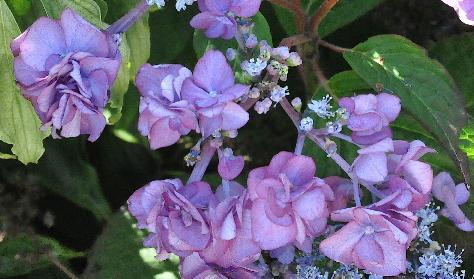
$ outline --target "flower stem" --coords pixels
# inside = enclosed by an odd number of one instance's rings
[[[341,47],[328,42],[323,40],[319,40],[318,43],[320,45],[334,51],[339,53],[343,53],[352,50],[350,49]]]
[[[106,31],[111,34],[117,34],[126,32],[137,20],[147,12],[150,7],[151,6],[147,4],[146,0],[143,0],[134,8],[121,18],[112,24]]]
[[[206,142],[203,147],[200,155],[200,159],[196,164],[188,180],[187,184],[194,182],[202,180],[202,179],[207,168],[216,151],[216,148],[212,146],[211,145],[210,141],[206,141]]]
[[[228,180],[222,179],[222,182],[223,190],[225,198],[228,198],[230,195],[230,182]]]
[[[297,155],[301,155],[302,153],[303,148],[306,136],[305,135],[305,134],[300,132],[298,135],[295,149],[294,154]]]

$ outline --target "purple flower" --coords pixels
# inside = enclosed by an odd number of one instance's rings
[[[390,196],[385,199],[367,208],[360,207],[345,209],[332,213],[331,218],[333,221],[344,222],[349,222],[345,226],[321,242],[320,247],[321,252],[333,260],[349,265],[354,265],[372,273],[382,276],[395,276],[405,272],[406,268],[406,250],[417,233],[416,227],[417,217],[410,212],[400,211],[391,208],[391,203],[394,197]]]
[[[433,194],[435,198],[443,202],[445,206],[441,211],[442,215],[446,216],[456,224],[456,226],[462,230],[470,232],[470,231],[474,231],[474,225],[465,215],[462,211],[459,206],[467,202],[469,198],[470,194],[465,184],[462,183],[457,185],[456,186],[452,178],[449,174],[445,172],[441,172],[434,178],[433,185]]]
[[[226,180],[232,180],[236,178],[242,171],[244,166],[244,158],[241,156],[234,156],[232,149],[227,148],[222,151],[219,148],[219,157],[218,172],[221,177]]]
[[[431,199],[431,193],[433,181],[433,172],[431,166],[418,160],[425,154],[435,152],[433,149],[426,147],[423,142],[417,140],[412,142],[400,141],[394,141],[394,152],[388,155],[388,161],[387,163],[389,175],[387,182],[382,185],[382,191],[388,194],[394,193],[398,191],[400,194],[394,203],[401,209],[405,209],[414,212],[425,206]]]
[[[325,183],[330,186],[334,193],[334,201],[329,203],[329,210],[330,212],[345,208],[346,208],[348,204],[353,198],[353,185],[351,180],[335,176],[334,176],[324,178]]]
[[[363,95],[359,95],[355,97],[340,99],[339,103],[340,107],[345,108],[350,116],[347,125],[349,129],[353,131],[352,136],[353,141],[357,143],[366,145],[375,143],[387,137],[391,137],[391,131],[389,127],[389,123],[394,121],[399,115],[401,108],[400,99],[392,94],[382,93],[376,96],[372,94]]]
[[[60,20],[53,20],[43,16],[10,44],[14,57],[14,73],[24,97],[31,101],[39,117],[43,123],[42,130],[52,126],[52,137],[75,137],[81,134],[89,134],[89,141],[95,141],[100,135],[106,124],[106,120],[103,114],[103,110],[109,99],[109,91],[115,80],[121,63],[121,59],[117,44],[109,33],[100,30],[90,24],[70,9],[64,9]]]
[[[210,136],[214,131],[219,130],[229,131],[239,129],[247,123],[249,116],[247,112],[233,101],[248,93],[250,87],[245,85],[235,84],[234,74],[230,66],[221,52],[213,50],[209,50],[205,54],[198,62],[194,70],[192,77],[185,80],[182,86],[181,94],[183,99],[187,100],[193,107],[198,112],[201,131],[204,137]]]
[[[469,25],[474,25],[474,1],[472,0],[442,0],[444,3],[454,8],[458,14],[459,17],[461,21]]]
[[[181,259],[180,266],[180,274],[183,279],[207,279],[211,278],[220,279],[256,279],[260,278],[259,273],[259,268],[253,265],[242,267],[234,267],[224,268],[217,265],[209,264],[204,261],[199,255],[198,253],[194,253],[191,255]]]
[[[206,30],[205,35],[210,38],[216,38],[221,37],[228,40],[234,37],[237,29],[237,23],[234,16],[245,17],[253,17],[258,11],[262,0],[198,0],[199,8],[201,12],[192,19],[190,23],[193,28]]]
[[[213,238],[209,247],[198,253],[206,263],[216,265],[225,269],[236,268],[244,268],[259,259],[261,250],[258,244],[253,240],[251,226],[251,211],[252,205],[247,193],[242,186],[235,182],[230,182],[227,194],[221,185],[216,192],[216,198],[217,202],[212,202],[208,212],[212,234]]]
[[[184,186],[179,179],[173,180],[164,180],[151,182],[135,192],[128,200],[128,205],[130,213],[138,220],[138,228],[146,229],[151,233],[144,242],[145,246],[156,248],[159,259],[166,259],[171,252],[182,257],[188,256],[194,252],[203,250],[209,245],[211,238],[211,234],[206,215],[204,212],[208,207],[209,203],[214,197],[209,185],[204,182],[195,182],[188,185]]]
[[[391,138],[387,138],[383,140],[374,144],[358,150],[359,156],[354,160],[353,164],[354,170],[357,176],[362,180],[368,183],[373,184],[383,182],[386,178],[388,174],[387,157],[387,153],[394,151],[393,142]]]
[[[271,250],[283,247],[290,244],[294,244],[300,249],[307,252],[311,251],[312,238],[319,235],[325,230],[328,216],[328,201],[334,200],[333,191],[320,179],[315,177],[316,166],[311,158],[304,156],[298,156],[288,152],[281,152],[274,156],[269,166],[258,168],[251,171],[248,178],[248,186],[250,198],[253,202],[252,211],[252,230],[254,239],[262,249]]]
[[[152,149],[155,149],[172,145],[177,142],[182,135],[186,135],[192,130],[199,131],[197,117],[191,105],[185,100],[181,99],[181,88],[184,80],[192,75],[190,70],[180,65],[161,65],[153,66],[149,64],[145,64],[140,69],[136,77],[136,82],[138,89],[142,96],[140,103],[140,112],[138,128],[143,135],[148,137]]]

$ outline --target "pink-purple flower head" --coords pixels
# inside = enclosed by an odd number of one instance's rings
[[[398,117],[401,109],[400,99],[393,95],[386,93],[381,93],[376,96],[372,94],[360,95],[349,98],[348,97],[340,99],[339,103],[340,107],[345,108],[349,115],[347,126],[349,129],[353,131],[352,136],[353,141],[357,143],[366,145],[375,143],[392,135],[389,125],[392,122]]]
[[[254,239],[262,249],[271,250],[293,244],[303,251],[310,251],[313,237],[320,235],[325,229],[329,213],[328,208],[328,201],[334,200],[334,194],[328,185],[322,180],[314,177],[316,169],[314,161],[310,157],[296,155],[288,152],[281,152],[274,156],[269,166],[258,168],[251,171],[248,178],[248,186],[250,197],[253,202],[252,209],[252,230]]]
[[[227,40],[233,38],[237,30],[237,24],[235,16],[242,17],[253,17],[258,11],[262,0],[198,0],[199,9],[202,11],[191,20],[191,26],[197,29],[206,30],[205,35],[210,38],[216,38],[221,37]]]
[[[461,21],[469,25],[474,25],[474,0],[441,0],[445,3],[455,9]]]
[[[417,219],[415,215],[410,212],[395,210],[390,206],[394,197],[390,196],[374,205],[364,208],[359,207],[344,209],[332,213],[331,220],[339,222],[349,222],[345,226],[321,242],[320,247],[321,252],[333,260],[349,265],[354,265],[360,268],[375,274],[383,276],[395,276],[405,272],[406,268],[406,250],[417,233],[416,226]]]
[[[224,55],[220,51],[212,50],[208,50],[198,62],[195,68],[192,76],[184,81],[181,92],[182,98],[188,101],[197,112],[199,116],[199,123],[203,136],[207,137],[217,130],[230,131],[239,129],[247,123],[249,116],[247,112],[237,104],[233,102],[248,93],[250,87],[242,84],[235,84],[234,74]]]
[[[100,135],[106,124],[106,120],[103,114],[103,110],[109,99],[109,90],[115,81],[121,62],[121,58],[117,44],[113,39],[111,35],[94,27],[71,9],[65,9],[59,20],[42,17],[11,43],[11,49],[14,56],[14,69],[15,77],[25,97],[31,101],[43,124],[43,130],[51,126],[53,137],[75,137],[81,134],[89,134],[89,141],[95,141]]]
[[[156,248],[157,252],[159,258],[164,259],[168,257],[171,252],[182,257],[187,256],[196,251],[200,251],[204,249],[209,245],[211,238],[211,233],[208,220],[204,212],[208,207],[209,203],[214,197],[209,185],[204,182],[195,182],[184,186],[179,179],[171,180],[154,181],[138,190],[129,198],[128,202],[129,210],[134,217],[138,219],[138,228],[145,228],[151,233],[145,241],[146,246]]]
[[[459,206],[467,202],[469,198],[470,193],[465,184],[463,183],[455,185],[455,184],[452,178],[449,174],[445,172],[441,172],[434,178],[433,185],[433,193],[434,197],[444,203],[444,207],[441,212],[445,216],[454,222],[456,226],[462,230],[470,232],[470,231],[474,231],[474,225],[465,215],[462,211]]]
[[[184,80],[192,75],[190,70],[180,65],[161,65],[153,66],[149,64],[145,64],[140,69],[136,77],[136,83],[139,91],[142,96],[140,103],[140,112],[138,128],[143,135],[148,137],[152,149],[155,149],[172,145],[176,143],[182,135],[186,135],[192,130],[199,131],[197,116],[190,104],[181,98],[181,88]]]

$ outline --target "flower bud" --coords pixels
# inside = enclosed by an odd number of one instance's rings
[[[298,66],[302,64],[302,60],[298,53],[296,52],[291,52],[289,56],[289,57],[286,62],[288,66],[293,67]]]

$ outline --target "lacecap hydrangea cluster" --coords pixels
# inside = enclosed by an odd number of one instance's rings
[[[356,274],[361,270],[372,278],[398,275],[414,269],[407,259],[407,250],[416,242],[432,243],[430,230],[433,217],[425,208],[434,197],[444,204],[441,214],[449,218],[462,230],[473,231],[474,226],[458,207],[468,199],[469,192],[464,184],[456,184],[447,172],[434,176],[431,166],[421,160],[424,154],[435,152],[419,140],[409,142],[393,139],[390,125],[398,116],[401,110],[400,98],[388,91],[358,95],[340,99],[336,105],[329,96],[310,102],[303,118],[301,114],[302,102],[298,97],[288,102],[289,90],[285,84],[289,68],[302,64],[300,56],[285,45],[272,47],[270,42],[259,41],[253,30],[252,17],[258,12],[261,0],[198,0],[199,12],[189,23],[210,38],[236,39],[239,47],[222,52],[210,48],[199,60],[193,70],[177,64],[143,65],[134,79],[141,95],[138,128],[142,135],[147,137],[153,150],[177,144],[181,137],[193,132],[200,138],[185,159],[187,164],[194,167],[187,183],[175,178],[153,181],[138,190],[128,200],[129,211],[138,220],[138,227],[150,233],[143,244],[156,249],[158,260],[163,260],[174,254],[180,257],[180,270],[183,278],[270,278],[280,272],[289,278],[310,272],[313,278],[328,278],[330,272],[320,270],[312,264],[303,264],[300,256],[295,262],[295,255],[318,253],[320,259],[341,263],[341,267],[330,274]],[[120,66],[119,37],[138,15],[154,4],[165,5],[163,0],[147,0],[105,31],[96,28],[70,9],[66,9],[59,20],[41,18],[10,44],[14,59],[14,73],[24,97],[30,100],[43,124],[42,129],[51,128],[53,137],[75,137],[86,133],[92,142],[99,137],[106,124],[103,113]],[[267,165],[251,170],[244,186],[235,181],[245,167],[244,156],[235,155],[228,143],[249,120],[248,110],[253,107],[258,114],[268,113],[275,105],[281,105],[294,122],[299,134],[294,152],[282,151],[277,153]],[[317,164],[325,164],[300,154],[305,138],[319,146],[347,173],[347,177],[317,177]],[[453,269],[443,270],[440,258],[458,268],[460,259],[448,247],[441,257],[438,251],[420,256],[416,273],[420,275],[452,273]],[[218,170],[222,182],[215,192],[202,177],[215,153],[219,159]],[[339,155],[332,137],[343,139],[358,147],[358,157],[350,164]],[[228,62],[241,58],[239,80]],[[177,10],[185,9],[193,0],[176,1]],[[315,119],[327,121],[325,128],[314,128]],[[369,204],[362,204],[362,195],[371,195]],[[350,131],[350,135],[343,134],[343,127]],[[290,268],[292,263],[299,266],[295,269]]]

